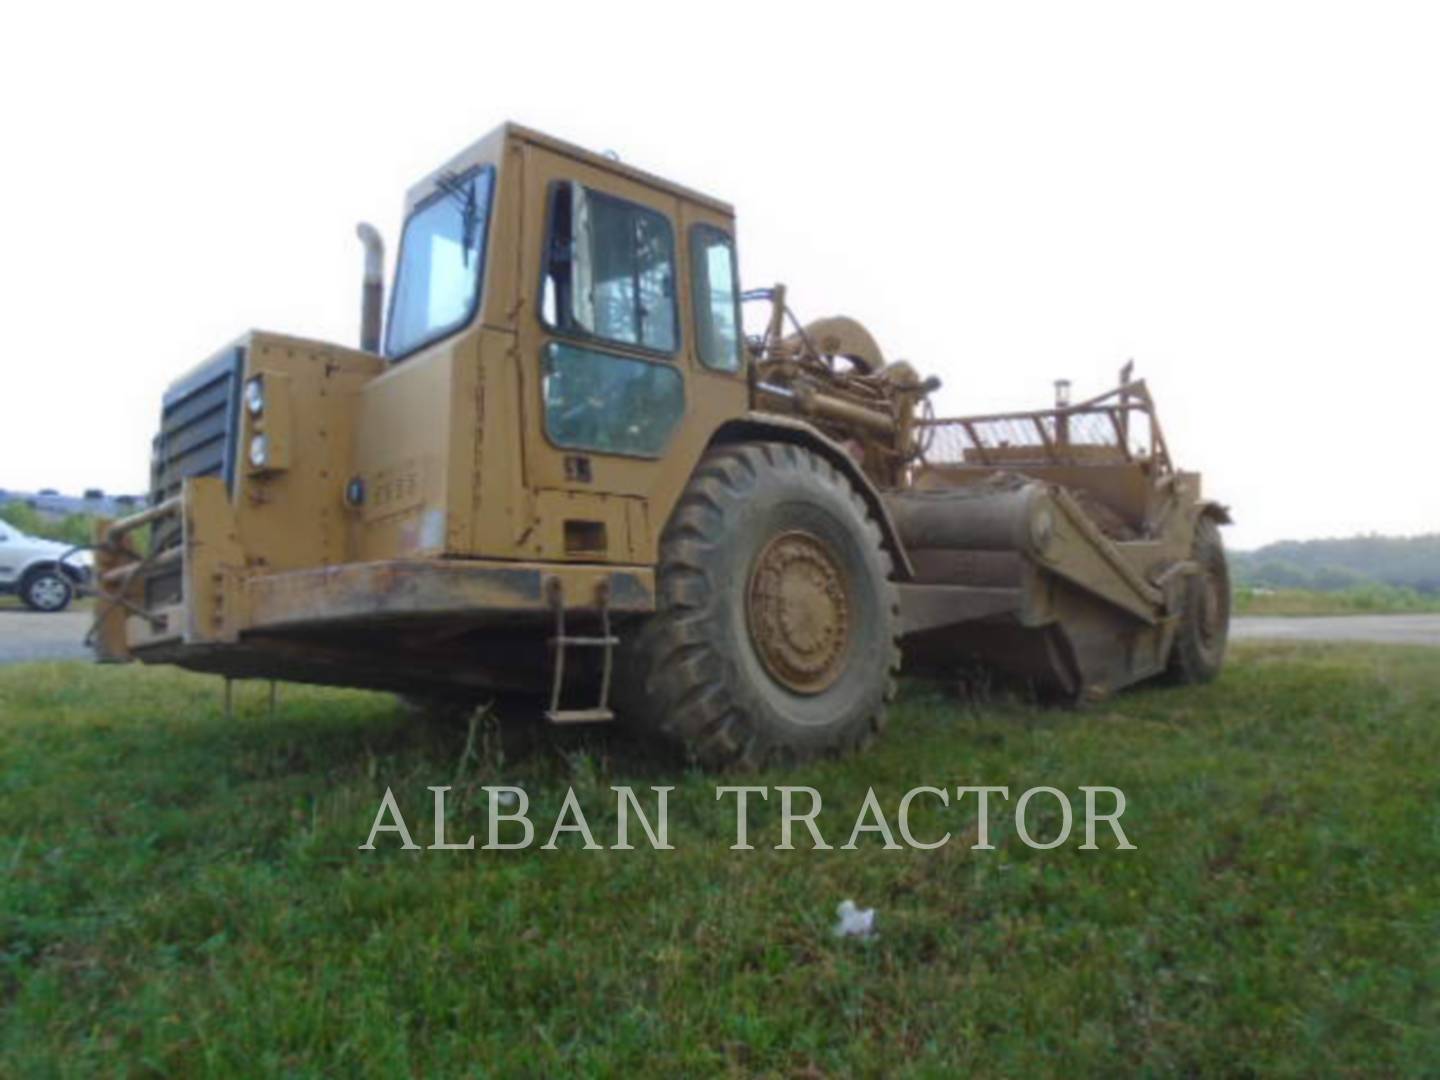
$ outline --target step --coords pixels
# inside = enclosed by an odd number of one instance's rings
[[[562,724],[579,723],[606,722],[614,720],[614,712],[608,708],[591,708],[589,709],[569,709],[547,710],[544,715],[549,722]]]

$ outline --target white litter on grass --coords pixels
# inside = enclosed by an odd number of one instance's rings
[[[847,899],[837,905],[836,912],[839,920],[833,930],[835,937],[853,937],[868,938],[874,935],[875,913],[874,909],[859,909],[852,900]]]

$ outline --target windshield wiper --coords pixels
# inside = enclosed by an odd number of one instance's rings
[[[471,248],[474,242],[479,223],[479,217],[475,178],[472,173],[466,182],[452,174],[444,174],[437,179],[437,186],[461,205],[462,245],[462,264],[467,268]]]

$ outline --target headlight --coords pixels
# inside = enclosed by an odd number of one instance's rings
[[[251,466],[258,469],[266,466],[269,454],[269,445],[267,436],[263,433],[254,435],[249,446],[248,455]]]
[[[263,380],[259,377],[254,377],[246,382],[244,389],[244,400],[247,409],[252,416],[257,416],[263,411],[265,403]]]

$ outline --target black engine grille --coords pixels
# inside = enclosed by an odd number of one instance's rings
[[[160,428],[153,445],[150,500],[152,506],[179,494],[185,477],[222,476],[228,490],[233,490],[236,465],[242,375],[246,351],[239,345],[228,347],[167,391],[163,400]],[[178,599],[179,574],[154,576],[147,583],[147,603]],[[151,550],[168,547],[179,541],[180,522],[169,518],[152,527]]]
[[[160,430],[154,441],[151,484],[152,505],[178,494],[184,477],[223,475],[227,488],[233,486],[240,398],[240,381],[244,360],[244,348],[232,345],[166,392],[163,402]]]

